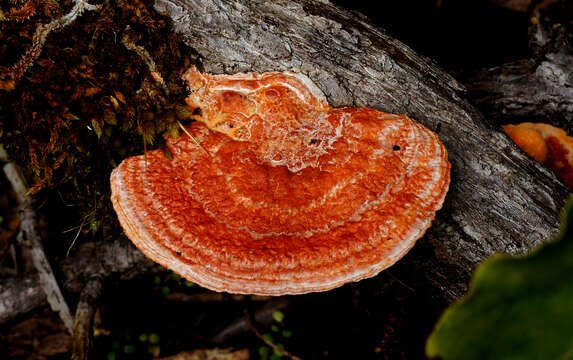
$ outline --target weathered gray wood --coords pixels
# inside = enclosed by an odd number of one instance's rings
[[[42,305],[47,304],[46,295],[40,284],[37,274],[7,279],[0,283],[0,326],[10,322]]]
[[[468,79],[467,84],[472,101],[490,117],[500,123],[521,122],[529,121],[536,122],[547,122],[562,127],[569,133],[573,133],[573,50],[564,47],[561,51],[547,53],[541,60],[530,59],[522,60],[479,71]]]
[[[448,150],[452,168],[452,184],[444,207],[424,239],[396,266],[403,280],[414,286],[430,286],[444,299],[451,300],[461,295],[467,287],[467,281],[476,264],[495,252],[523,253],[557,233],[560,211],[568,191],[555,177],[525,156],[500,130],[496,124],[485,119],[463,99],[464,88],[436,65],[370,24],[360,15],[350,13],[324,1],[301,0],[285,1],[237,0],[156,0],[154,7],[172,18],[174,29],[183,35],[186,43],[200,54],[205,71],[213,73],[259,72],[288,70],[306,74],[321,88],[332,106],[370,106],[392,113],[405,113],[439,133]]]
[[[149,260],[126,238],[121,238],[114,241],[105,241],[98,243],[88,243],[80,245],[71,255],[59,264],[60,280],[66,293],[71,294],[79,294],[83,292],[87,284],[93,280],[126,281],[136,276],[143,274],[155,273],[167,270]],[[0,327],[36,308],[47,304],[47,299],[38,275],[34,273],[4,280],[0,282]]]
[[[18,212],[20,220],[20,231],[17,237],[20,244],[28,250],[31,256],[34,267],[38,272],[39,281],[46,295],[46,298],[52,309],[58,313],[61,319],[70,333],[72,332],[73,320],[68,305],[65,300],[59,286],[43,248],[42,240],[38,229],[35,210],[33,204],[33,200],[26,194],[28,190],[26,182],[17,165],[12,162],[8,162],[3,166],[3,170],[6,177],[11,184],[13,189],[16,193],[18,201]],[[0,155],[4,160],[9,160],[5,151],[2,148]]]
[[[101,296],[102,290],[102,279],[98,277],[93,277],[88,282],[82,291],[76,310],[74,318],[72,353],[72,360],[86,360],[90,359],[92,355],[93,339],[93,326],[94,316],[97,306],[98,301]]]

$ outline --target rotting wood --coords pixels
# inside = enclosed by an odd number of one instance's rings
[[[211,73],[261,72],[290,70],[308,75],[324,93],[332,106],[370,106],[387,112],[404,113],[436,131],[448,149],[452,168],[452,184],[444,208],[425,237],[397,266],[401,279],[411,286],[431,288],[434,295],[450,301],[465,293],[470,275],[477,264],[496,251],[520,254],[551,238],[558,230],[560,210],[568,193],[566,188],[554,176],[523,154],[502,132],[500,126],[485,118],[464,99],[464,87],[433,63],[368,23],[367,19],[341,9],[327,2],[304,0],[271,2],[242,0],[156,0],[155,8],[171,17],[175,31],[183,34],[186,43],[201,56],[204,71]]]

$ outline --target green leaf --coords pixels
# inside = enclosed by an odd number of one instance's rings
[[[562,231],[553,242],[539,248],[527,257],[514,257],[507,255],[496,255],[485,261],[476,271],[471,283],[469,292],[465,297],[448,308],[437,323],[426,344],[426,353],[429,358],[438,357],[445,360],[452,359],[573,359],[573,199],[570,199],[565,208],[563,219]]]

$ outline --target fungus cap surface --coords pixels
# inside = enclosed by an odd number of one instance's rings
[[[401,258],[425,232],[444,200],[449,184],[449,165],[446,150],[436,134],[404,115],[389,114],[370,108],[330,108],[319,89],[306,76],[290,73],[207,75],[192,68],[184,76],[192,91],[186,102],[199,114],[187,129],[212,156],[200,150],[189,137],[167,138],[167,145],[174,159],[167,159],[160,150],[149,151],[146,156],[126,158],[112,173],[111,180],[113,206],[127,235],[147,256],[188,279],[212,290],[236,293],[271,295],[296,294],[327,290],[375,275]]]

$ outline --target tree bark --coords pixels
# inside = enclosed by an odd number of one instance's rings
[[[93,324],[94,316],[102,290],[102,279],[98,277],[93,277],[86,285],[81,294],[76,310],[74,318],[73,331],[72,356],[72,360],[89,360],[92,355],[93,339]]]
[[[468,78],[466,82],[472,102],[482,110],[487,116],[501,124],[525,122],[546,122],[560,127],[566,130],[569,134],[573,134],[573,49],[565,42],[561,42],[559,47],[542,55],[540,59],[525,59],[486,69],[482,69]]]
[[[450,301],[464,294],[470,276],[476,265],[495,252],[525,253],[558,232],[560,210],[568,193],[567,188],[551,174],[521,152],[501,131],[496,123],[485,118],[464,99],[464,87],[432,62],[372,25],[362,16],[341,9],[325,1],[297,0],[290,1],[216,0],[156,0],[155,8],[171,17],[174,29],[183,35],[185,43],[199,54],[205,71],[211,73],[261,72],[287,70],[306,74],[322,89],[332,106],[369,106],[391,113],[404,113],[437,132],[447,148],[452,166],[452,182],[444,207],[426,236],[396,267],[401,279],[414,287],[429,287],[434,295]]]

